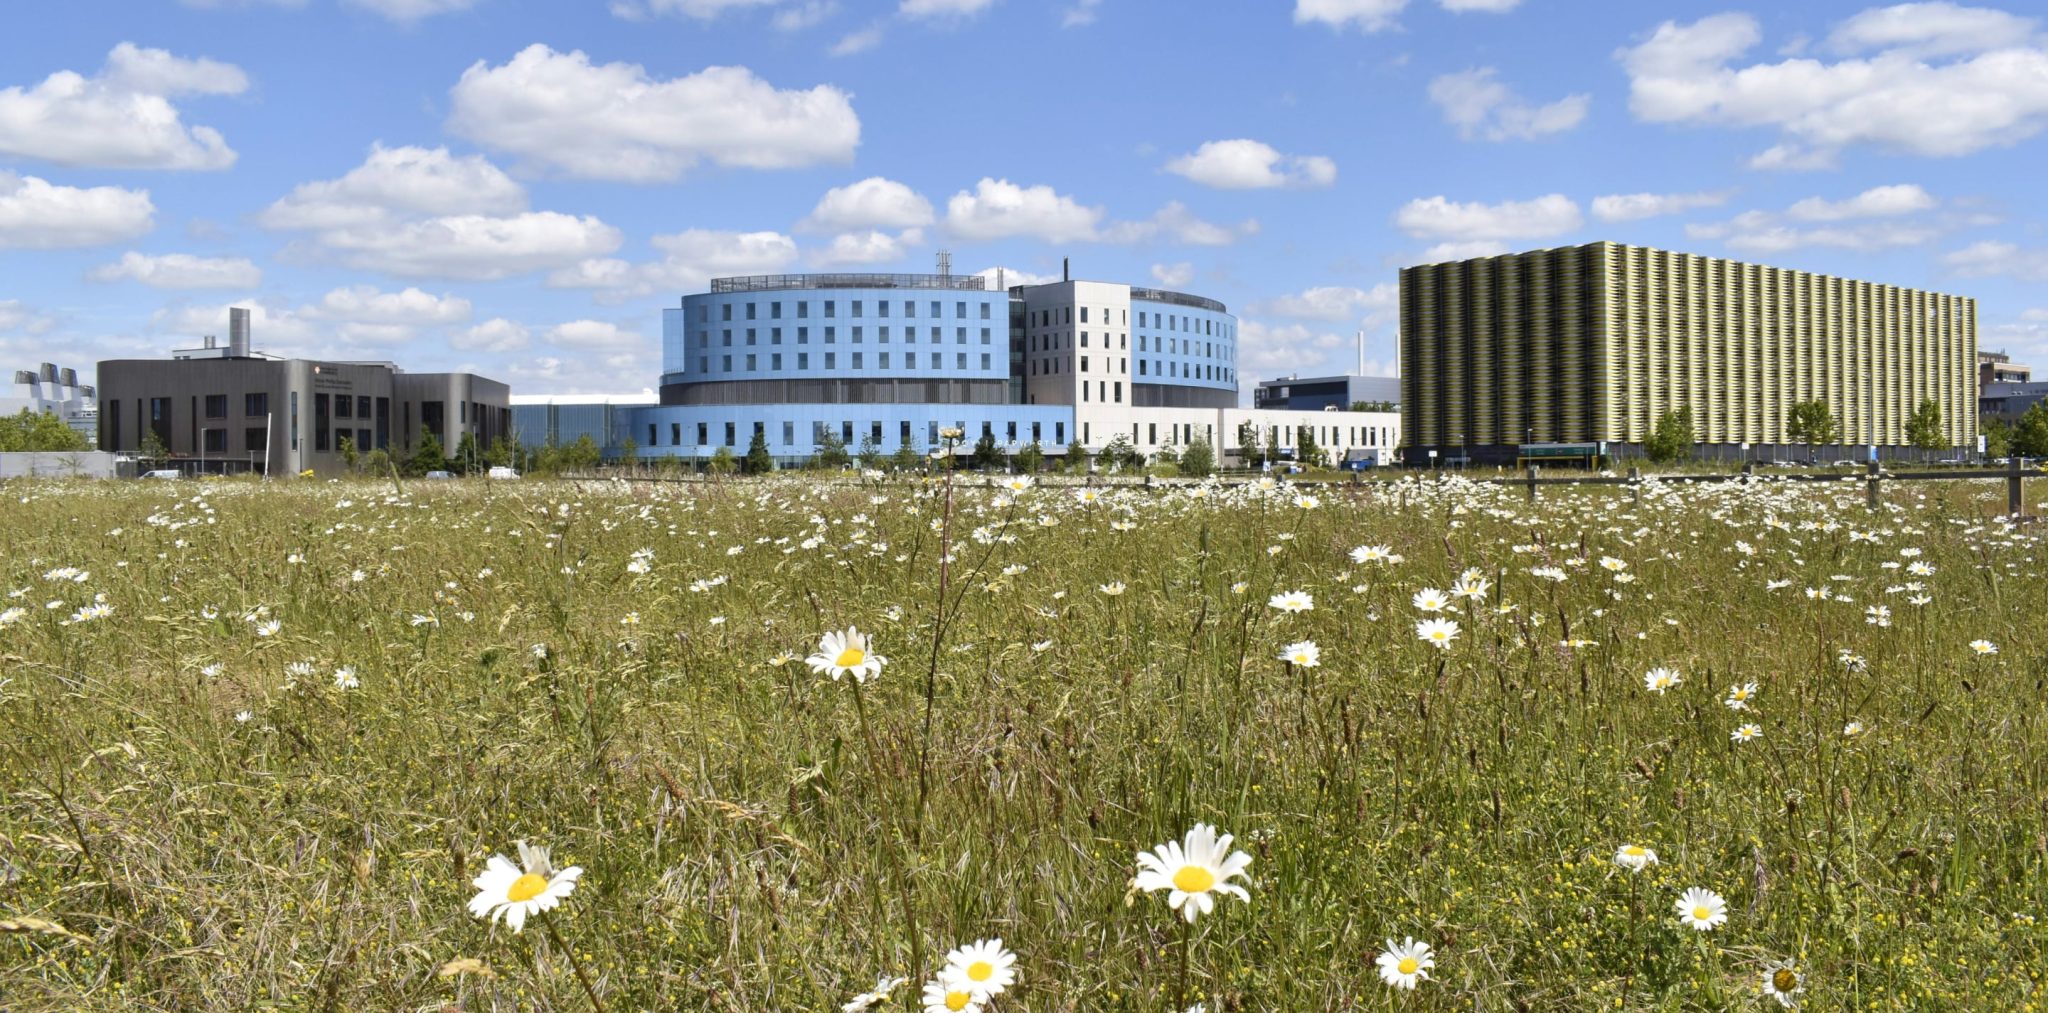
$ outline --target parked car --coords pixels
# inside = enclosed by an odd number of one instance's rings
[[[424,477],[430,480],[446,480],[456,478],[455,474],[449,471],[443,470],[428,471]]]
[[[514,468],[499,466],[495,466],[488,470],[487,477],[496,480],[513,480],[522,477]]]
[[[176,469],[160,469],[146,472],[140,477],[145,479],[162,480],[179,480],[183,475]]]

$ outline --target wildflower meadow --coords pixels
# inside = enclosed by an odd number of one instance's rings
[[[1996,483],[1893,484],[1873,512],[1860,484],[1768,482],[1524,491],[1431,476],[1379,483],[1074,486],[942,476],[924,479],[782,477],[708,482],[239,482],[7,484],[0,517],[0,1007],[10,1010],[819,1010],[1072,1011],[2042,1009],[2048,964],[2048,637],[2040,528],[2006,518]]]

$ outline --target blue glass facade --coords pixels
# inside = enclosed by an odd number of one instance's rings
[[[704,293],[683,298],[681,306],[663,311],[663,385],[744,380],[886,378],[1001,380],[1009,379],[1009,294],[978,290],[867,288],[775,289]]]
[[[1237,391],[1236,365],[1236,319],[1219,308],[1145,300],[1135,290],[1131,303],[1132,349],[1131,378],[1134,383],[1200,387],[1233,392]]]

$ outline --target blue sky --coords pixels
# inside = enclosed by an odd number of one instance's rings
[[[1003,266],[1012,281],[1057,275],[1065,255],[1079,277],[1164,285],[1223,299],[1242,319],[1246,377],[1347,370],[1361,328],[1374,372],[1392,369],[1398,267],[1430,259],[1612,239],[1978,296],[1984,342],[2048,366],[2048,242],[2040,182],[2048,117],[2048,28],[2023,5],[1632,3],[1571,0],[410,0],[106,0],[42,7],[0,35],[0,368],[156,354],[224,330],[228,304],[257,306],[256,347],[287,354],[393,359],[412,369],[475,368],[531,393],[641,390],[657,382],[659,310],[716,275],[814,270],[926,271],[944,248],[960,273]]]

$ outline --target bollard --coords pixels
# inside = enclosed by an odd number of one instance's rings
[[[1880,505],[1879,483],[1880,479],[1880,464],[1874,460],[1867,463],[1866,496],[1866,508],[1873,512],[1878,510]]]
[[[1533,466],[1528,466],[1526,470],[1527,495],[1530,502],[1535,502],[1537,498],[1537,469]]]
[[[2016,518],[2023,513],[2024,506],[2022,476],[2024,468],[2023,459],[2016,455],[2009,459],[2009,474],[2007,480],[2008,502],[2008,514]]]

